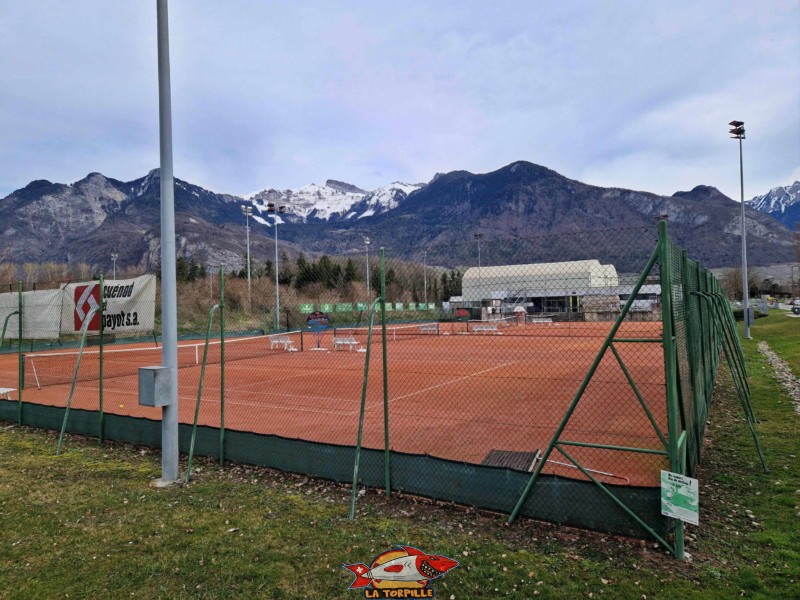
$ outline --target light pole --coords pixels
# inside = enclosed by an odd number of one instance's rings
[[[729,123],[731,138],[739,140],[740,174],[741,219],[742,268],[743,288],[743,316],[744,330],[743,335],[744,339],[751,339],[750,330],[750,320],[749,297],[747,264],[746,245],[746,233],[745,208],[743,182],[743,173],[742,140],[745,139],[745,133],[744,122],[734,120]]]
[[[286,205],[277,205],[271,202],[267,204],[268,212],[273,214],[274,222],[275,254],[275,286],[276,298],[275,321],[275,329],[280,330],[280,299],[279,276],[278,236],[278,215],[286,213]]]
[[[484,238],[484,234],[480,233],[476,233],[473,237],[477,240],[478,248],[478,268],[479,290],[482,295],[483,292],[482,286],[481,263],[481,242]],[[481,303],[482,306],[482,299],[478,299]]]
[[[427,310],[427,303],[428,299],[427,294],[427,250],[423,250],[423,259],[424,281],[424,299],[426,306]]]
[[[113,265],[112,278],[114,280],[116,280],[116,261],[118,257],[118,253],[112,251],[111,255],[112,265]]]
[[[369,253],[370,237],[364,236],[363,240],[365,245],[366,253],[366,281],[367,299],[369,300],[371,296],[370,274]]]
[[[251,274],[250,265],[251,261],[250,256],[250,236],[249,219],[252,214],[252,205],[241,205],[241,210],[245,216],[246,224],[246,245],[247,249],[246,252],[248,292],[248,310],[251,305]]]

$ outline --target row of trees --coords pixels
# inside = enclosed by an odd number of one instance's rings
[[[366,265],[349,258],[334,258],[324,255],[316,260],[309,260],[302,252],[294,262],[283,251],[280,256],[279,285],[290,286],[310,298],[318,297],[326,290],[337,292],[342,297],[356,297],[366,293]],[[416,302],[448,300],[451,296],[460,295],[463,272],[457,269],[447,271],[440,268],[428,267],[411,262],[390,261],[386,269],[387,298],[391,300]],[[6,282],[11,285],[22,279],[26,286],[32,287],[38,282],[58,282],[96,279],[100,276],[86,263],[71,264],[47,262],[43,263],[26,263],[20,266],[10,263],[0,263],[0,282]],[[179,282],[192,282],[213,277],[216,271],[190,257],[178,256],[176,263],[176,277]],[[274,264],[270,259],[261,263],[251,262],[251,279],[273,281],[275,277]],[[369,290],[374,297],[381,288],[381,275],[378,265],[372,264],[369,273]],[[140,269],[120,269],[116,275],[121,278],[142,274]],[[247,278],[247,268],[243,268],[230,274],[241,279]]]
[[[283,251],[280,256],[279,285],[289,286],[312,297],[317,297],[325,290],[337,291],[343,295],[353,295],[353,286],[362,283],[366,292],[366,266],[350,258],[341,259],[324,255],[317,260],[310,260],[301,252],[294,262]],[[447,300],[451,296],[460,295],[463,272],[457,269],[446,271],[431,267],[426,267],[413,263],[405,262],[387,266],[386,271],[387,296],[391,299],[414,302]],[[259,264],[251,260],[250,274],[252,279],[262,279],[275,280],[274,263],[270,260]],[[369,275],[369,288],[374,296],[381,288],[381,275],[378,266],[372,264]],[[243,268],[234,274],[239,278],[247,278],[247,268]]]

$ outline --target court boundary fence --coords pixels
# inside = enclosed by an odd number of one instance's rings
[[[509,523],[522,516],[637,537],[652,537],[678,558],[684,558],[684,523],[662,516],[660,488],[602,483],[570,453],[570,448],[584,447],[613,452],[644,453],[663,457],[671,472],[694,477],[700,461],[703,437],[722,355],[724,357],[765,472],[767,467],[758,437],[747,378],[747,369],[731,308],[716,278],[669,239],[666,220],[658,223],[658,242],[627,300],[532,474],[506,468],[473,464],[390,450],[386,337],[386,267],[381,249],[380,294],[369,306],[369,327],[380,308],[382,337],[385,449],[362,449],[361,435],[372,335],[368,337],[362,392],[358,439],[355,446],[343,446],[225,429],[224,411],[225,290],[221,284],[219,302],[209,310],[203,371],[214,314],[218,309],[223,358],[220,427],[197,426],[197,414],[203,381],[201,376],[194,424],[180,424],[180,449],[190,455],[185,476],[189,480],[193,455],[219,456],[219,460],[269,467],[344,482],[353,481],[350,518],[355,518],[356,486],[385,486],[387,498],[393,490],[510,514]],[[564,432],[577,406],[588,401],[583,395],[601,361],[609,352],[614,358],[662,445],[634,448],[566,439]],[[0,401],[0,419],[49,429],[61,429],[58,452],[66,431],[110,440],[161,447],[159,421],[103,413],[101,381],[99,411],[78,410],[27,403],[23,399],[23,344],[19,342],[19,399]],[[666,431],[662,431],[617,348],[622,345],[661,343],[666,387]],[[657,273],[660,277],[662,304],[662,338],[624,338],[617,335],[641,287]],[[541,473],[552,452],[558,452],[585,476],[588,481]],[[22,339],[22,284],[19,288],[19,339]],[[350,474],[340,465],[353,464]]]

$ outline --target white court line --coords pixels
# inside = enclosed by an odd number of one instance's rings
[[[389,399],[389,404],[397,400],[401,400],[409,397],[428,392],[434,389],[450,385],[477,376],[518,363],[520,361],[510,361],[510,362],[467,375],[462,377],[439,384],[400,396]]]

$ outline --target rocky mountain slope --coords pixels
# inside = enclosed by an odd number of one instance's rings
[[[747,201],[747,205],[755,210],[769,214],[790,229],[795,230],[800,229],[800,181],[795,181],[792,185],[773,188],[767,193]]]
[[[672,237],[694,257],[713,267],[734,264],[739,260],[740,205],[714,188],[703,186],[667,197],[645,192],[592,186],[566,178],[544,167],[519,161],[490,173],[476,175],[462,170],[436,176],[428,185],[392,184],[370,192],[335,180],[294,190],[266,190],[250,196],[255,209],[251,227],[251,253],[258,261],[274,256],[273,220],[266,212],[267,201],[290,206],[279,229],[280,246],[291,255],[299,253],[355,254],[364,251],[363,236],[370,236],[374,248],[384,246],[391,257],[421,259],[424,253],[432,263],[447,266],[475,264],[476,233],[483,248],[486,264],[601,258],[626,264],[625,255],[647,253],[653,244],[656,219],[667,214]],[[1,255],[18,264],[30,261],[87,262],[98,269],[109,270],[111,251],[119,253],[117,267],[136,265],[149,269],[157,267],[159,254],[159,175],[157,169],[142,178],[126,183],[94,173],[71,185],[36,181],[0,200]],[[211,266],[221,263],[240,269],[245,252],[243,197],[215,193],[176,179],[176,227],[179,253]],[[753,265],[794,260],[792,232],[768,215],[748,208],[749,259]],[[616,233],[575,234],[587,230],[615,230],[627,227],[641,248],[634,249]],[[599,239],[607,240],[608,250],[599,248]],[[648,233],[637,236],[634,227]]]

